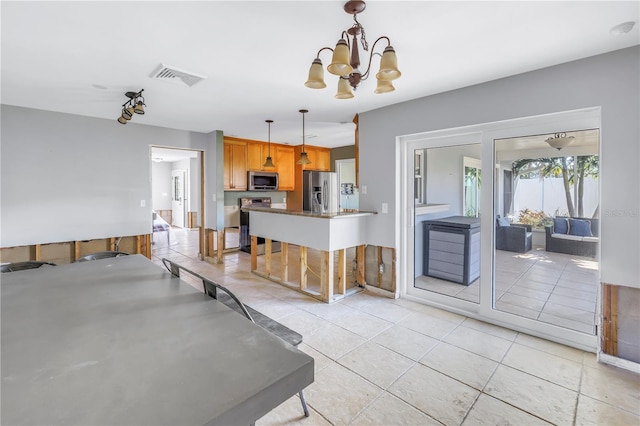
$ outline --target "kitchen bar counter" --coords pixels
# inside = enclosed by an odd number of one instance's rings
[[[344,297],[346,286],[346,248],[356,247],[358,262],[358,283],[364,284],[364,248],[366,243],[368,218],[376,214],[375,212],[363,211],[320,214],[299,211],[258,207],[243,207],[243,211],[249,211],[251,225],[250,229],[252,249],[251,268],[252,272],[316,297],[326,302],[332,302]],[[318,249],[321,253],[321,281],[319,293],[313,293],[307,287],[307,248]],[[290,283],[288,275],[288,244],[294,244],[300,247],[300,283]],[[281,275],[279,279],[271,275],[271,241],[281,241]],[[257,255],[252,245],[257,245],[258,236],[265,239],[265,257],[266,271],[263,275],[257,271]],[[334,297],[334,252],[338,252],[338,275],[339,283]]]
[[[258,207],[248,206],[241,209],[247,211],[255,211],[288,215],[311,217],[327,219],[350,218],[355,217],[375,215],[378,212],[364,211],[349,211],[341,212],[321,213],[317,213],[295,210],[281,209],[277,209],[265,207]]]

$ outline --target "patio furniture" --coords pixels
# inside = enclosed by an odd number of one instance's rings
[[[546,240],[546,251],[562,253],[587,257],[596,257],[599,240],[599,219],[574,217],[556,217],[553,224],[545,226]]]
[[[477,217],[455,216],[434,220],[424,221],[424,258],[423,275],[444,279],[464,285],[471,285],[480,275],[480,221]]]
[[[496,220],[496,232],[495,239],[496,249],[506,251],[522,253],[526,253],[532,249],[532,226],[527,224],[510,223],[507,218],[498,217]]]

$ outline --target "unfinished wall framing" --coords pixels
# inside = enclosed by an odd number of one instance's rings
[[[367,245],[364,252],[365,262],[365,281],[367,285],[381,289],[393,293],[396,291],[396,253],[394,248],[385,247],[373,245]]]
[[[151,234],[139,235],[88,240],[72,241],[11,247],[4,247],[0,249],[0,262],[5,263],[9,263],[33,260],[39,260],[46,261],[58,264],[66,264],[71,263],[83,256],[102,251],[113,251],[117,250],[131,254],[142,254],[151,260]]]
[[[640,289],[603,283],[602,288],[602,322],[601,345],[603,353],[640,364],[640,313],[637,308],[640,304]]]

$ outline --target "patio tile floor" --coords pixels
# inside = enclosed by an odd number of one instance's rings
[[[585,333],[595,334],[595,318],[598,281],[598,262],[591,258],[548,252],[541,249],[535,249],[527,253],[521,254],[496,250],[495,269],[495,279],[496,309],[529,318],[558,325]],[[435,292],[478,303],[479,299],[479,280],[467,286],[432,277],[418,276],[415,280],[415,286],[422,289]]]

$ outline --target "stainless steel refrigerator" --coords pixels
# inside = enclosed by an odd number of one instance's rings
[[[337,173],[333,172],[315,171],[303,171],[303,210],[307,212],[320,213],[334,213],[339,211],[339,195],[337,179]]]

